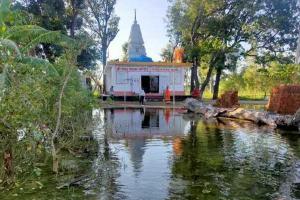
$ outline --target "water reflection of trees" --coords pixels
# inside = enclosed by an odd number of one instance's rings
[[[282,185],[289,177],[288,173],[291,169],[295,160],[292,150],[286,142],[280,136],[270,132],[268,129],[255,127],[249,124],[245,124],[231,121],[225,122],[199,120],[197,121],[191,121],[191,129],[190,133],[182,142],[182,152],[181,156],[175,156],[172,168],[172,178],[169,191],[170,199],[176,198],[195,199],[238,199],[242,198],[251,199],[272,199],[284,196],[279,190]]]
[[[107,114],[108,110],[94,110],[93,118],[96,123],[93,130],[93,135],[97,142],[98,146],[98,153],[92,164],[92,172],[93,176],[88,183],[89,187],[89,191],[96,195],[96,199],[113,199],[118,191],[118,186],[116,183],[116,179],[120,173],[118,172],[119,166],[119,162],[115,151],[117,150],[111,148],[109,138],[110,134],[111,136],[112,124],[108,122],[112,119],[107,119]],[[114,118],[114,113],[112,110],[112,115],[109,117]]]

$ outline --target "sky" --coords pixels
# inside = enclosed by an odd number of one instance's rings
[[[120,31],[116,37],[112,42],[109,48],[109,60],[116,59],[121,59],[123,55],[122,50],[122,45],[127,42],[129,37],[131,26],[134,20],[134,9],[138,10],[137,11],[137,20],[142,32],[147,54],[150,57],[155,61],[161,60],[160,55],[162,49],[167,45],[168,41],[166,24],[165,20],[168,7],[168,3],[167,0],[117,0],[115,12],[120,18],[119,27]]]

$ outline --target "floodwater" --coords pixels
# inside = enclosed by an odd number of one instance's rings
[[[88,134],[93,138],[80,135],[65,139],[70,143],[59,142],[58,162],[54,162],[46,142],[37,142],[34,136],[28,135],[26,139],[17,139],[9,138],[0,140],[0,147],[3,151],[10,146],[13,157],[12,164],[13,174],[7,172],[0,158],[0,199],[78,199],[155,200],[168,199],[243,200],[265,200],[272,199],[279,200],[300,199],[300,137],[299,132],[289,132],[273,130],[268,127],[259,127],[254,124],[230,120],[207,120],[179,109],[97,109],[87,115],[94,121],[83,134]],[[53,174],[52,170],[53,162],[58,164],[58,175]]]
[[[201,117],[188,114],[183,110],[161,109],[111,109],[97,112],[103,116],[106,126],[104,130],[108,138],[110,157],[116,163],[115,176],[111,177],[110,184],[114,187],[97,195],[111,199],[149,200],[154,199],[256,199],[300,199],[300,136],[291,132],[279,132],[266,127],[259,127],[250,123],[245,123],[237,121],[213,120],[209,121],[201,119]],[[96,135],[102,133],[96,130]]]

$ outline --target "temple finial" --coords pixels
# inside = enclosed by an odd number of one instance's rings
[[[136,14],[136,9],[133,11],[135,11],[134,22],[135,23],[137,23]]]

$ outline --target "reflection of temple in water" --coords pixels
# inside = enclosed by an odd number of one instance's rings
[[[166,110],[158,109],[115,109],[111,110],[106,110],[105,115],[106,122],[107,126],[107,133],[111,139],[125,139],[127,148],[130,155],[130,159],[132,163],[134,173],[138,175],[143,165],[143,157],[145,153],[146,146],[146,142],[147,138],[161,137],[165,137],[169,136],[179,138],[177,137],[183,136],[189,132],[189,125],[188,121],[183,120],[181,110],[177,110],[165,109]]]
[[[109,128],[110,137],[116,139],[125,138],[134,138],[138,137],[147,138],[157,136],[177,136],[184,135],[187,131],[188,122],[182,119],[182,115],[180,114],[181,110],[173,110],[167,109],[163,110],[153,109],[115,109],[108,112],[106,112],[106,124],[109,124],[108,128]]]
[[[146,143],[145,139],[141,138],[137,138],[133,140],[133,139],[127,141],[128,150],[130,154],[130,159],[132,163],[133,167],[133,171],[137,174],[139,173],[141,168],[142,168],[143,158],[143,156],[145,152],[145,147]]]

